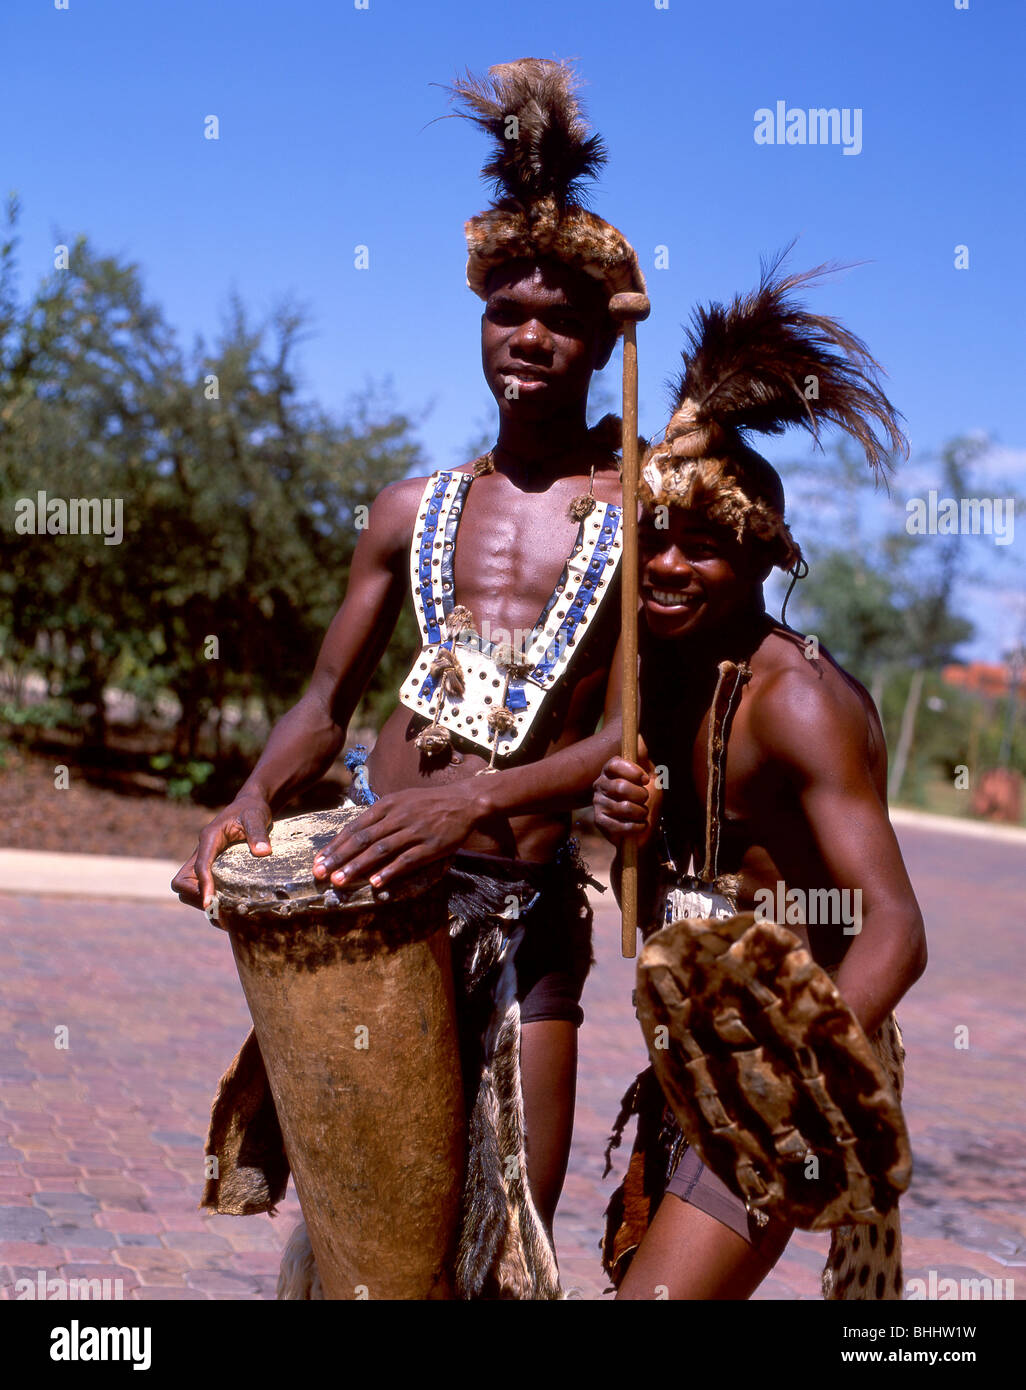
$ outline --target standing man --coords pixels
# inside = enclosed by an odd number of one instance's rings
[[[172,882],[183,902],[205,907],[213,899],[212,861],[227,845],[245,840],[254,855],[268,854],[271,817],[326,773],[344,744],[349,722],[411,587],[424,645],[364,768],[351,761],[365,813],[319,855],[313,871],[326,886],[369,882],[377,890],[433,861],[453,858],[461,905],[453,911],[454,965],[472,1135],[487,1130],[491,1145],[469,1154],[457,1286],[463,1297],[550,1297],[559,1292],[550,1229],[565,1173],[572,1128],[581,991],[592,958],[585,871],[568,836],[571,809],[588,802],[592,782],[619,742],[618,688],[606,692],[607,674],[616,667],[620,536],[619,423],[610,417],[589,431],[585,414],[591,376],[608,362],[618,331],[608,303],[618,292],[645,292],[636,254],[617,230],[578,204],[579,187],[606,159],[600,139],[589,133],[573,93],[574,74],[562,64],[524,58],[455,84],[460,111],[492,135],[496,146],[482,173],[497,184],[499,200],[466,224],[469,286],[484,300],[481,335],[483,371],[500,410],[497,442],[486,456],[456,469],[393,484],[379,495],[355,552],[344,602],[327,632],[307,694],[276,724],[263,755],[233,803],[204,828],[195,854]],[[519,1013],[517,1081],[510,1095],[478,1095],[482,1074],[494,1072],[482,1037],[503,956],[514,949]],[[230,1073],[214,1108],[213,1152],[235,1101]],[[498,957],[482,986],[470,966],[487,936]],[[498,908],[512,891],[520,903],[519,919],[497,930]],[[506,1131],[526,1134],[526,1152],[501,1152]],[[283,1182],[243,1209],[265,1211],[285,1188]],[[217,1180],[209,1184],[203,1202],[220,1210]],[[501,1229],[480,1214],[503,1208]],[[497,1104],[513,1125],[487,1120]]]
[[[651,923],[731,919],[747,911],[796,933],[794,962],[802,944],[837,984],[853,1051],[869,1043],[899,1097],[903,1051],[892,1010],[926,965],[923,923],[889,819],[886,802],[886,750],[879,718],[868,693],[821,646],[766,615],[762,585],[774,565],[797,577],[804,562],[785,520],[783,489],[775,470],[748,445],[745,432],[838,423],[861,444],[874,467],[887,461],[879,430],[895,450],[905,444],[895,411],[875,383],[875,364],[856,337],[795,301],[793,291],[817,276],[780,275],[778,259],[753,294],[697,312],[672,420],[642,468],[641,589],[645,621],[641,657],[641,766],[614,756],[595,785],[596,825],[619,848],[630,836],[639,845],[641,897]],[[792,1227],[741,1200],[664,1119],[664,1098],[651,1072],[636,1082],[618,1126],[633,1108],[640,1127],[627,1178],[610,1205],[604,1263],[624,1299],[747,1299],[779,1258]],[[895,1203],[883,1220],[835,1229],[823,1290],[828,1298],[901,1298],[900,1229]],[[695,996],[693,983],[680,982],[686,1003],[670,1026],[684,1037],[683,1055],[696,1056],[682,1021],[687,1008],[713,1055],[689,1064],[729,1086],[742,1073],[732,1046],[754,1040],[731,1035],[722,1000]],[[748,1095],[710,1100],[712,1144],[732,1126],[753,1136],[749,1153],[769,1142],[768,1168],[779,1159],[772,1141],[797,1142],[800,1125],[782,1102],[769,1141],[751,1118],[760,1108]],[[815,1042],[816,1010],[794,984],[768,983],[806,1063]],[[830,1071],[830,1048],[816,1053],[828,1099],[848,1093],[843,1064]],[[884,1173],[870,1171],[867,1180],[888,1197]],[[778,1040],[759,1035],[760,1055],[771,1056]],[[835,994],[821,974],[819,1003]],[[842,1009],[829,1003],[835,1035]],[[830,904],[826,921],[808,908]]]

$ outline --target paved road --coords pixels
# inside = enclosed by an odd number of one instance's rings
[[[0,1097],[0,1296],[13,1297],[15,1279],[50,1274],[120,1279],[127,1298],[264,1298],[273,1296],[278,1253],[299,1210],[291,1195],[276,1218],[203,1216],[195,1209],[202,1184],[202,1143],[213,1085],[244,1035],[249,1022],[226,939],[194,912],[178,906],[7,895],[0,899]],[[1022,904],[1026,897],[1026,850],[1020,846],[905,827],[900,839],[929,924],[931,968],[900,1010],[908,1052],[907,1108],[917,1172],[904,1204],[907,1277],[1015,1279],[1015,1296],[1026,1299],[1026,1118],[1021,1080],[1026,1038],[1022,1007]],[[617,1178],[601,1179],[603,1148],[620,1096],[645,1056],[629,1004],[633,965],[619,959],[617,914],[607,899],[597,910],[597,966],[587,985],[575,1145],[556,1230],[564,1282],[587,1299],[602,1296],[603,1281],[596,1254],[604,1207]],[[798,1233],[758,1298],[816,1298],[827,1238]],[[955,1047],[959,1028],[968,1028],[968,1049]],[[55,1046],[58,1028],[68,1029],[66,1050]]]

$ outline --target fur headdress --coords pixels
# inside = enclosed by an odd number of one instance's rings
[[[608,297],[623,291],[645,293],[645,284],[635,251],[617,229],[582,206],[583,186],[605,164],[607,156],[600,136],[590,133],[575,95],[576,77],[569,65],[548,60],[525,58],[491,67],[486,79],[468,74],[450,89],[461,116],[473,121],[493,138],[495,151],[483,167],[481,176],[493,182],[496,198],[491,207],[464,224],[468,248],[467,284],[483,299],[488,275],[495,266],[512,259],[552,257],[588,274],[605,285]]]
[[[824,266],[805,273],[786,275],[779,272],[790,246],[764,267],[758,289],[724,307],[717,303],[695,310],[683,357],[684,369],[677,383],[675,408],[662,441],[649,449],[643,463],[639,495],[647,509],[663,502],[700,511],[712,522],[730,528],[741,541],[747,533],[767,545],[775,565],[790,571],[801,562],[801,553],[784,520],[784,493],[778,474],[745,440],[748,431],[779,435],[792,425],[807,429],[818,444],[821,426],[828,421],[841,427],[862,446],[873,472],[883,476],[889,467],[889,453],[909,450],[897,413],[876,382],[879,367],[862,341],[833,319],[812,314],[793,298],[793,292],[825,276],[833,267]]]

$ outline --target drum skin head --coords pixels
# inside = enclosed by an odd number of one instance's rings
[[[441,877],[445,867],[442,863],[417,874],[416,885],[401,880],[389,886],[389,892],[377,893],[366,883],[351,889],[338,889],[329,882],[314,880],[312,866],[315,856],[350,822],[362,814],[362,808],[340,807],[275,821],[270,832],[271,856],[253,856],[245,842],[226,848],[213,863],[212,874],[220,908],[242,915],[264,914],[275,917],[288,917],[312,911],[349,907],[365,907],[422,893],[427,885]]]
[[[811,1231],[879,1219],[893,1209],[911,1177],[911,1149],[898,1097],[862,1028],[827,975],[792,931],[746,912],[725,920],[683,920],[649,936],[638,961],[638,1011],[654,1070],[685,1137],[712,1171],[755,1212]]]

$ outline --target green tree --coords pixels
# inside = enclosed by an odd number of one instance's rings
[[[888,796],[896,800],[900,795],[912,747],[926,673],[951,661],[958,645],[972,637],[973,625],[953,611],[953,595],[964,574],[962,560],[966,540],[961,533],[923,537],[910,536],[906,530],[895,530],[884,539],[885,553],[898,574],[907,644],[907,664],[913,668],[888,777]],[[973,494],[972,466],[989,445],[985,439],[957,438],[945,445],[940,454],[939,483],[945,495],[958,499]],[[928,556],[924,542],[930,543]]]
[[[918,537],[907,534],[904,507],[883,495],[858,452],[845,440],[822,459],[789,465],[785,472],[800,500],[798,514],[803,518],[816,514],[819,534],[831,537],[809,543],[810,575],[795,592],[795,610],[807,630],[815,632],[842,664],[867,685],[885,717],[891,703],[884,698],[888,680],[900,675],[904,693],[890,767],[889,792],[898,798],[911,754],[926,674],[952,660],[955,649],[972,636],[973,626],[957,612],[958,588],[966,576],[963,535]],[[937,486],[947,495],[962,497],[973,492],[973,466],[990,442],[977,438],[958,438],[945,445],[936,464]],[[869,527],[865,522],[866,499],[872,491],[884,505],[886,524]],[[807,520],[795,527],[800,537],[813,531]]]
[[[51,695],[72,702],[93,742],[106,739],[104,691],[116,686],[151,711],[169,691],[180,705],[175,752],[194,759],[203,725],[213,726],[217,747],[255,711],[272,720],[299,694],[312,669],[321,638],[344,593],[351,558],[373,497],[388,483],[424,467],[412,427],[384,390],[365,387],[340,418],[298,395],[295,360],[309,320],[302,309],[284,302],[265,323],[251,323],[239,299],[231,299],[220,336],[209,349],[200,338],[187,354],[144,291],[138,268],[96,253],[83,237],[73,242],[68,269],[53,272],[24,306],[14,296],[16,205],[11,204],[0,264],[0,656],[17,677],[41,675]],[[43,489],[50,498],[120,499],[124,534],[115,546],[94,535],[18,534],[13,527],[18,503]],[[379,717],[417,643],[412,613],[404,614],[390,652],[372,680],[366,708]]]
[[[6,297],[0,365],[0,504],[4,523],[0,538],[0,637],[7,660],[44,676],[51,690],[87,713],[90,736],[102,744],[106,727],[103,691],[130,658],[144,654],[147,624],[144,580],[151,555],[141,517],[152,472],[152,434],[144,403],[166,372],[174,346],[158,310],[145,301],[136,268],[94,255],[83,238],[70,248],[70,269],[53,271],[23,309]],[[48,499],[120,499],[125,521],[122,543],[107,545],[101,535],[38,534],[40,525],[57,525],[46,513],[31,534],[16,532],[20,500],[35,502],[41,491]],[[14,235],[3,246],[5,282],[13,280]]]

